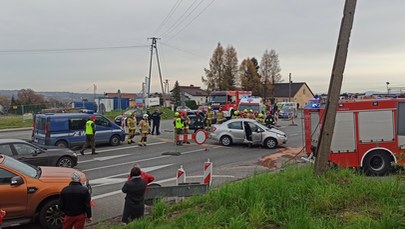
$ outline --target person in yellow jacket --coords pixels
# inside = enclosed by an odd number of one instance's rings
[[[176,143],[176,145],[182,145],[182,141],[178,141],[176,137],[182,134],[183,134],[184,122],[184,121],[180,115],[180,113],[179,112],[175,112],[175,116],[173,121],[174,131],[174,140]]]
[[[141,137],[140,141],[137,144],[140,146],[146,146],[147,144],[147,136],[150,131],[150,128],[148,120],[148,115],[144,113],[143,118],[139,123],[139,129]]]
[[[134,113],[131,113],[127,119],[128,135],[128,144],[130,144],[134,143],[134,141],[133,139],[135,135],[136,131],[136,121],[134,115]]]
[[[216,114],[216,124],[222,124],[222,123],[224,120],[224,113],[220,107],[218,111]]]
[[[84,152],[88,147],[90,145],[92,150],[92,154],[97,154],[95,151],[95,142],[96,126],[94,122],[96,120],[96,116],[93,115],[89,118],[91,119],[87,121],[85,127],[86,141],[81,150],[80,151],[81,155],[84,155]]]
[[[232,116],[231,119],[235,119],[240,118],[240,113],[237,109],[236,111],[234,111]]]

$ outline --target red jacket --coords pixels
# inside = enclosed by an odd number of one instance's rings
[[[155,177],[154,179],[154,176],[148,173],[141,171],[141,178],[146,181],[147,185],[148,184],[154,181]],[[128,179],[129,181],[131,177],[129,176],[131,175],[128,175]]]
[[[1,226],[3,219],[6,213],[4,210],[0,210],[0,226]]]

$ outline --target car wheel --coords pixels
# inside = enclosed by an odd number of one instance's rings
[[[369,153],[364,160],[363,166],[363,170],[366,175],[373,176],[382,176],[387,175],[391,167],[391,160],[387,152],[381,151],[375,151],[370,153]]]
[[[277,147],[277,140],[274,138],[267,138],[265,141],[264,145],[268,148],[271,149],[273,149]]]
[[[59,167],[64,167],[73,168],[73,162],[72,158],[66,156],[62,156],[64,157],[61,157],[58,161],[56,166]]]
[[[119,136],[115,135],[113,135],[110,140],[110,145],[114,146],[118,146],[120,144],[121,140]]]
[[[55,147],[56,146],[63,148],[68,148],[68,143],[66,141],[60,140],[62,141],[58,141],[55,143]]]
[[[51,229],[55,229],[62,228],[63,221],[64,215],[62,211],[60,211],[59,204],[59,200],[57,199],[51,199],[42,206],[39,213],[39,220],[41,225],[45,228]]]
[[[231,137],[224,135],[226,136],[222,136],[220,140],[220,143],[225,146],[230,146],[232,144],[232,140]]]

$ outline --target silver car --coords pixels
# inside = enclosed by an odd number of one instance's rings
[[[264,146],[268,148],[274,148],[287,142],[287,135],[279,129],[275,128],[268,128],[254,120],[250,119],[231,119],[219,125],[212,125],[210,137],[225,146],[228,146],[234,143],[248,143],[245,136],[244,122],[247,122],[251,128],[252,132],[252,145],[260,145]]]

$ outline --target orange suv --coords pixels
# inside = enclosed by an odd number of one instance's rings
[[[74,169],[58,167],[37,167],[23,163],[0,153],[0,209],[6,210],[6,215],[3,221],[3,227],[28,223],[35,219],[39,219],[39,222],[43,228],[54,229],[62,227],[64,214],[60,212],[58,205],[60,192],[71,182],[71,176],[74,171],[81,173],[82,180],[82,184],[88,187],[91,193],[91,188],[87,179],[84,174]]]

